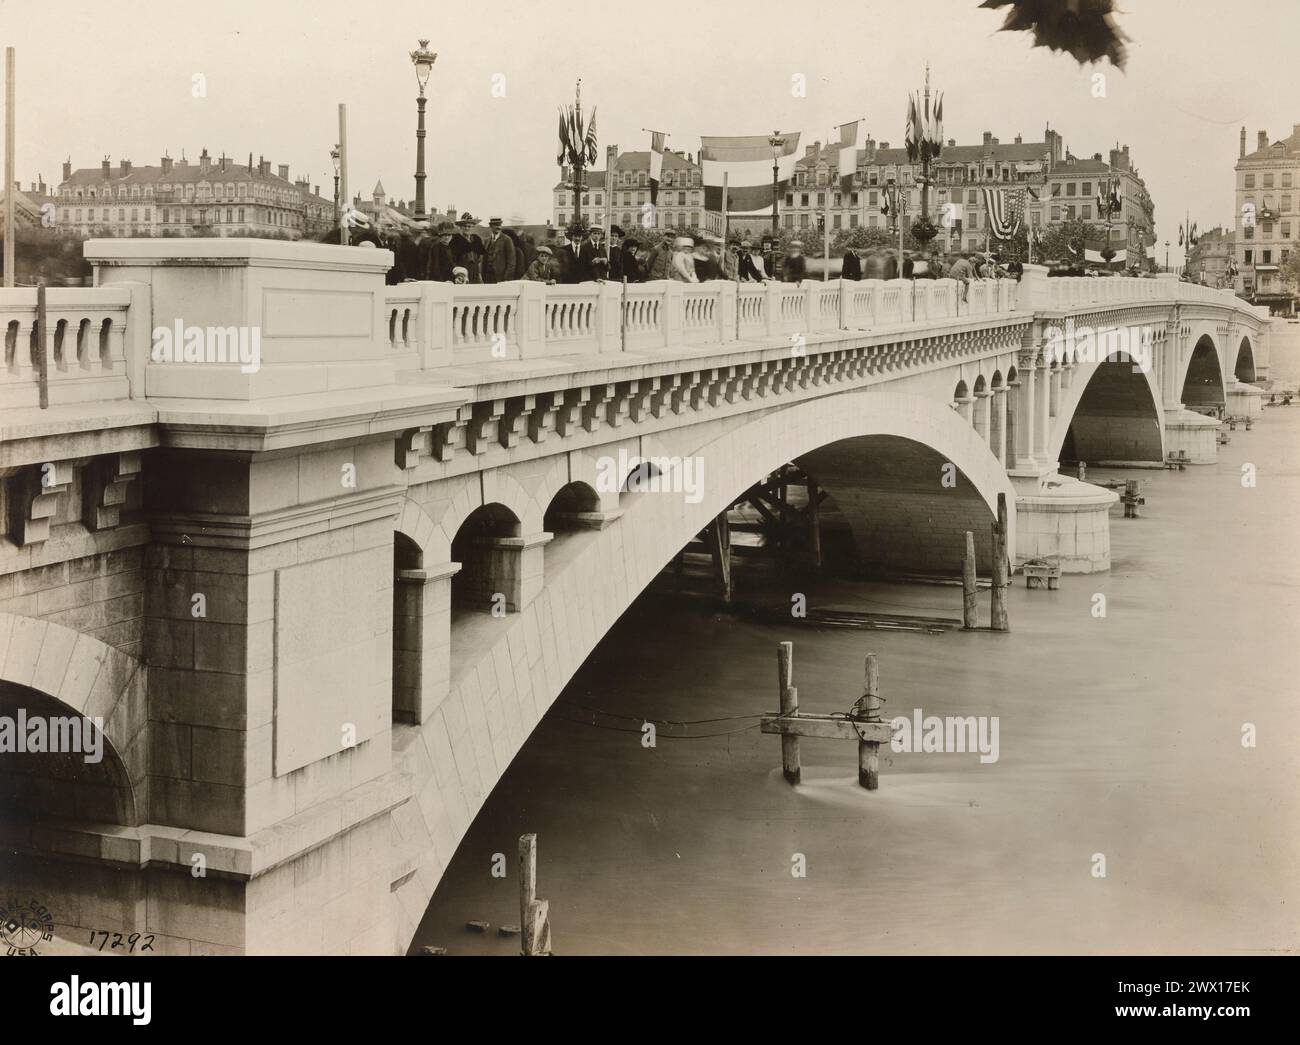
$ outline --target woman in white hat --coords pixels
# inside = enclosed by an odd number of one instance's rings
[[[674,239],[671,269],[671,275],[674,280],[692,283],[698,283],[693,254],[694,246],[694,238],[687,236],[679,236]]]

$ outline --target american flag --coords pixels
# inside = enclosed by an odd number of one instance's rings
[[[985,205],[988,215],[989,226],[994,236],[1001,240],[1010,239],[1018,231],[1025,212],[1026,198],[1026,191],[1023,187],[1010,190],[985,187],[983,191]]]

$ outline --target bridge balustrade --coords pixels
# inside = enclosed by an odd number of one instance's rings
[[[696,285],[663,281],[623,286],[614,283],[549,286],[527,282],[467,286],[422,282],[382,288],[381,337],[397,369],[433,370],[450,364],[586,354],[670,350],[676,345],[726,344],[738,341],[787,341],[793,335],[849,330],[875,330],[948,319],[1045,310],[1059,311],[1136,302],[1200,303],[1232,308],[1258,322],[1262,312],[1226,291],[1165,278],[1085,277],[1048,278],[1039,270],[1020,283],[1006,281],[905,280],[743,284],[719,281]],[[141,397],[153,322],[148,286],[134,283],[85,288],[52,288],[47,291],[46,353],[52,404]],[[37,385],[34,346],[36,292],[34,287],[0,290],[0,335],[4,360],[0,372],[0,407],[35,406]]]
[[[123,287],[94,287],[86,288],[49,288],[46,292],[45,354],[51,403],[78,403],[125,397],[129,394],[127,349],[128,327],[131,335],[141,337],[143,354],[149,352],[150,338],[147,295],[138,320],[129,312],[134,292]],[[38,383],[36,326],[37,322],[37,289],[24,287],[0,290],[0,343],[3,353],[3,366],[0,370],[0,408],[33,406]]]

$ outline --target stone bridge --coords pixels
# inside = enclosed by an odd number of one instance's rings
[[[1156,465],[1180,449],[1194,462],[1214,461],[1216,413],[1253,414],[1268,361],[1268,316],[1228,294],[1161,278],[1051,279],[1031,265],[1021,282],[731,284],[384,286],[387,251],[250,240],[91,241],[96,286],[49,290],[44,339],[49,409],[40,409],[35,290],[0,291],[5,366],[0,372],[0,717],[80,716],[102,722],[106,750],[98,763],[70,754],[0,753],[5,893],[36,898],[54,913],[58,948],[86,950],[95,931],[150,934],[155,951],[177,953],[401,953],[473,817],[538,720],[613,622],[670,560],[749,488],[791,461],[817,480],[848,523],[864,571],[953,571],[966,529],[978,534],[981,570],[989,569],[989,528],[999,493],[1008,495],[1015,558],[1057,554],[1069,571],[1108,567],[1110,492],[1060,475],[1061,460]]]

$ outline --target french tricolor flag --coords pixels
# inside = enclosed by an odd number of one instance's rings
[[[769,213],[773,202],[772,166],[775,159],[778,169],[778,192],[784,191],[794,171],[800,139],[798,131],[776,135],[780,143],[774,147],[768,135],[742,136],[701,136],[701,153],[706,210],[720,211],[722,207],[722,189],[725,175],[728,196],[727,209],[733,213]]]

